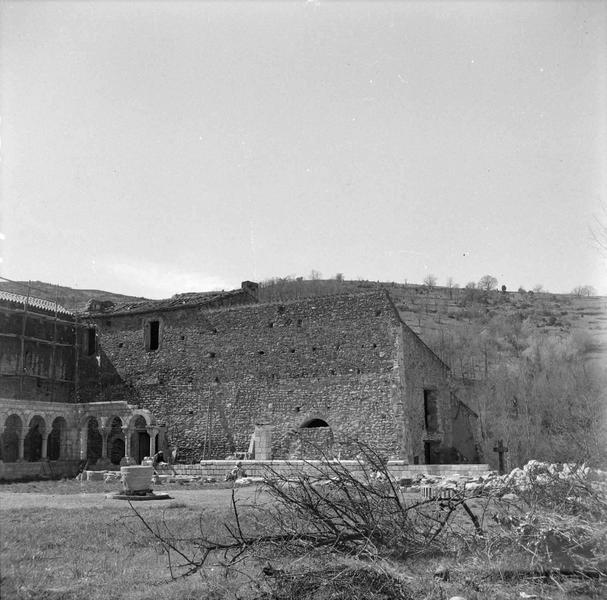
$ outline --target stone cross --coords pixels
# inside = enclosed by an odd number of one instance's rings
[[[499,474],[502,475],[505,473],[504,460],[504,452],[508,452],[508,448],[503,445],[503,441],[500,439],[497,444],[493,449],[493,451],[498,453],[499,467]]]

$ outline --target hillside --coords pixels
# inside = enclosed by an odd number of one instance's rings
[[[117,304],[120,303],[132,302],[146,300],[142,297],[136,297],[99,290],[76,289],[68,287],[56,285],[40,281],[26,282],[0,281],[0,291],[4,291],[24,295],[28,295],[28,289],[30,295],[53,302],[57,301],[61,306],[73,311],[79,311],[84,309],[88,300],[92,298],[103,300],[109,300]]]

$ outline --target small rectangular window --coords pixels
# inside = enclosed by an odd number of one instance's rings
[[[146,351],[154,351],[158,349],[160,344],[160,322],[157,320],[146,322],[144,331]]]
[[[95,354],[96,350],[96,327],[90,327],[86,330],[85,335],[84,348],[86,356],[91,356]]]
[[[437,390],[424,389],[424,405],[425,427],[428,432],[436,432],[438,429],[438,415]]]

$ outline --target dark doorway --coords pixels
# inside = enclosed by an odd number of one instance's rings
[[[42,443],[44,431],[44,422],[41,417],[35,416],[30,423],[29,429],[24,441],[24,460],[31,462],[36,462],[40,460],[42,456]]]
[[[48,436],[47,447],[48,456],[49,460],[58,460],[60,457],[61,435],[61,431],[57,429],[53,428]]]
[[[22,428],[22,420],[16,415],[10,415],[7,420],[2,438],[2,460],[5,462],[16,462],[19,457],[19,434]]]
[[[313,418],[303,423],[299,430],[294,444],[291,450],[291,454],[299,458],[310,459],[324,459],[333,457],[333,448],[334,438],[332,430],[327,422],[319,418]]]
[[[316,418],[307,422],[302,425],[302,428],[312,428],[325,427],[329,427],[329,426],[325,421],[321,419]]]
[[[65,444],[65,438],[67,425],[65,419],[62,417],[57,417],[52,424],[52,428],[47,440],[47,455],[50,460],[59,460],[62,456],[62,449]]]
[[[150,435],[146,432],[136,432],[138,446],[136,458],[138,463],[140,464],[146,456],[149,456],[150,444]]]
[[[125,450],[124,435],[122,431],[122,420],[118,417],[113,417],[111,424],[110,433],[108,439],[108,447],[109,457],[112,464],[118,465],[125,454]]]
[[[125,455],[125,446],[123,438],[116,438],[111,442],[110,453],[110,459],[111,463],[115,465],[119,465],[121,460]]]
[[[147,431],[147,424],[144,417],[138,416],[134,423],[134,431],[131,437],[131,449],[130,456],[137,461],[139,465],[145,457],[150,455],[150,437]]]
[[[95,464],[102,454],[103,441],[102,436],[99,430],[99,426],[97,421],[94,417],[88,420],[87,429],[87,459],[91,465]]]
[[[428,432],[434,432],[438,431],[438,405],[437,398],[438,394],[436,390],[424,389],[424,406],[425,428]]]
[[[439,454],[438,449],[440,444],[436,441],[425,441],[424,444],[424,460],[425,464],[439,464]]]
[[[86,334],[86,339],[85,343],[86,355],[91,356],[96,353],[96,327],[89,327]]]

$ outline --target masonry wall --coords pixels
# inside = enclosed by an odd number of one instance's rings
[[[94,319],[98,330],[100,371],[91,377],[80,371],[80,400],[93,402],[96,397],[123,399],[151,410],[160,422],[166,423],[168,440],[192,461],[204,458],[218,458],[247,449],[256,424],[271,424],[273,458],[297,457],[301,437],[319,432],[300,427],[315,418],[328,422],[335,441],[332,451],[345,459],[352,450],[344,441],[354,437],[373,444],[378,451],[392,458],[402,457],[405,444],[404,391],[401,380],[399,353],[402,342],[401,325],[385,293],[309,299],[281,304],[254,305],[211,310],[194,307],[141,315],[106,315]],[[152,320],[160,321],[160,347],[154,351],[145,351],[145,325]]]
[[[424,463],[428,462],[425,446],[429,442],[432,446],[432,462],[450,463],[465,460],[472,462],[476,460],[473,428],[470,421],[475,419],[475,415],[460,402],[451,383],[448,367],[431,351],[407,325],[403,323],[401,330],[402,358],[403,362],[406,427],[407,436],[403,455],[412,463]],[[433,430],[427,427],[424,391],[434,396],[437,406],[437,425]]]

